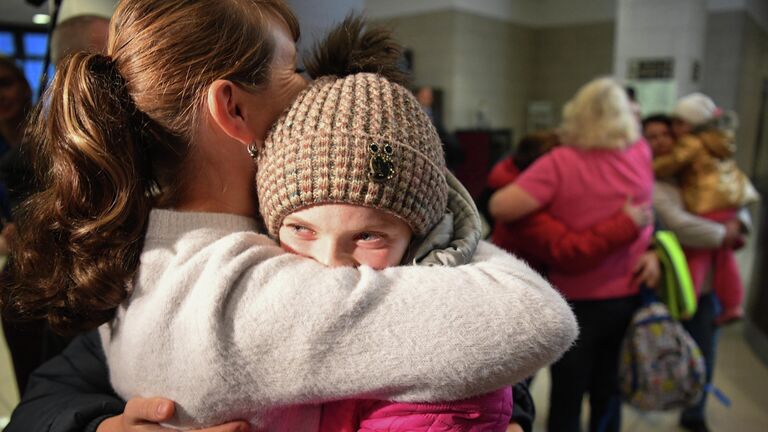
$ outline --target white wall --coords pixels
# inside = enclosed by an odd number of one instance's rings
[[[0,0],[0,22],[5,23],[9,23],[32,24],[32,17],[36,14],[45,14],[49,12],[46,4],[36,7],[29,4],[24,0]]]
[[[298,18],[300,23],[302,36],[298,47],[300,53],[304,52],[313,46],[315,41],[325,35],[328,29],[340,21],[351,12],[363,12],[364,0],[288,0],[287,3],[292,7]]]
[[[708,10],[716,12],[738,10],[747,10],[757,22],[764,30],[768,31],[768,0],[708,0],[707,3]]]
[[[366,14],[375,19],[382,19],[447,10],[455,10],[473,13],[481,16],[518,23],[530,24],[535,21],[539,0],[533,0],[365,0],[365,6]]]
[[[616,0],[365,0],[366,13],[373,18],[389,18],[399,16],[412,15],[443,10],[454,10],[467,12],[486,17],[534,27],[600,22],[615,19],[616,5]]]
[[[611,21],[616,20],[617,4],[617,0],[544,0],[538,3],[539,6],[537,24],[539,26],[553,26],[588,23]]]
[[[707,13],[705,0],[619,0],[619,7],[617,18],[614,73],[620,78],[627,78],[628,60],[639,58],[653,58],[670,57],[674,59],[674,79],[678,94],[671,97],[675,98],[699,90],[701,77],[697,83],[692,80],[693,66],[695,61],[703,68],[703,60]]]

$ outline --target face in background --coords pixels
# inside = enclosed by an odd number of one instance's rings
[[[375,269],[381,269],[400,264],[407,250],[412,237],[412,231],[404,221],[383,211],[360,206],[341,204],[324,204],[296,211],[285,218],[279,230],[279,239],[282,246],[287,251],[311,258],[327,266],[333,267],[366,265]]]
[[[669,126],[663,122],[649,122],[644,126],[643,131],[644,136],[651,147],[654,156],[657,156],[667,154],[672,151],[675,141]]]
[[[51,43],[51,55],[53,64],[58,64],[63,58],[72,53],[81,51],[106,54],[109,35],[109,19],[103,17],[92,15],[78,15],[66,19],[60,22],[56,27],[52,36]]]
[[[0,124],[4,124],[8,122],[19,121],[24,117],[25,109],[31,102],[31,90],[27,83],[18,76],[16,72],[7,67],[0,65]]]
[[[432,88],[428,87],[422,87],[417,90],[416,95],[417,100],[422,107],[432,107],[434,100],[434,96]]]
[[[674,138],[679,139],[684,136],[690,134],[692,129],[691,125],[686,121],[679,118],[672,118],[672,131]]]

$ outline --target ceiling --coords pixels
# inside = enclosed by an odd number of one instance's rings
[[[42,6],[38,7],[32,5],[26,2],[26,0],[2,0],[0,3],[0,23],[11,24],[22,24],[27,25],[32,24],[32,19],[33,15],[41,13],[46,15],[48,12],[48,4],[47,0]]]

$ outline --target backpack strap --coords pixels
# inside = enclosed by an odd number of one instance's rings
[[[691,278],[685,255],[675,234],[666,230],[659,230],[654,233],[654,242],[664,274],[664,284],[662,297],[675,319],[689,319],[694,315],[697,307],[697,294]]]

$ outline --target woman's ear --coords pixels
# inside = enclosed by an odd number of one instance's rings
[[[206,107],[213,122],[226,134],[232,138],[246,145],[254,142],[254,136],[247,124],[243,112],[243,100],[241,96],[242,90],[229,80],[216,80],[209,86],[207,94]]]

